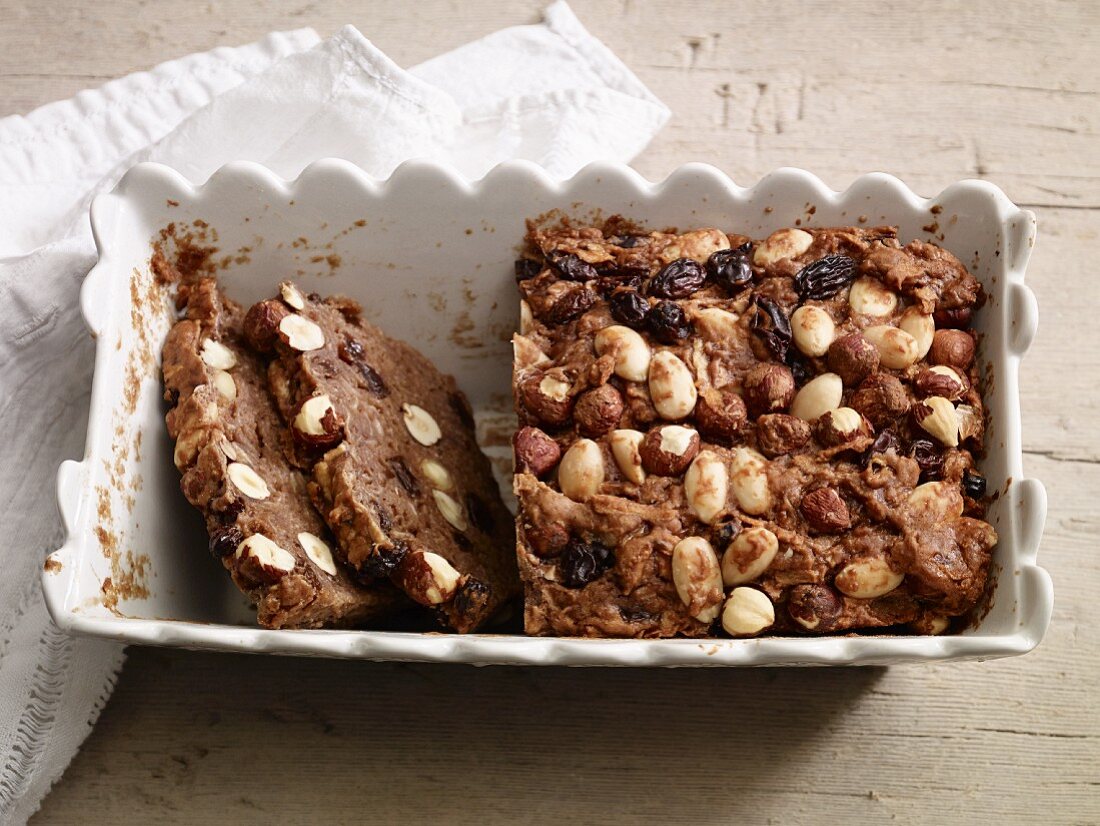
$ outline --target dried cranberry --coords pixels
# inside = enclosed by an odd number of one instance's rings
[[[802,268],[795,278],[795,285],[801,299],[824,300],[834,295],[856,278],[856,261],[847,255],[829,255],[811,263]]]
[[[566,293],[556,301],[550,310],[547,317],[548,322],[553,325],[561,325],[573,320],[584,313],[594,305],[598,299],[597,294],[585,287],[578,287]]]
[[[420,492],[420,486],[410,469],[402,457],[399,456],[388,459],[388,463],[396,479],[409,495],[414,496],[419,496]]]
[[[466,497],[466,506],[472,523],[478,530],[487,535],[491,534],[495,526],[495,520],[490,509],[481,497],[473,493],[469,493]]]
[[[702,265],[692,259],[681,258],[671,262],[661,269],[651,280],[648,285],[647,293],[652,296],[660,298],[676,299],[689,297],[702,288],[706,280],[706,272]]]
[[[711,278],[714,282],[728,291],[733,292],[737,291],[752,281],[753,274],[748,259],[748,253],[751,248],[751,243],[747,243],[738,248],[732,249],[720,250],[712,254],[707,262],[706,268]]]
[[[521,281],[537,276],[541,270],[541,264],[537,261],[525,258],[516,260],[514,264],[516,282]]]
[[[562,584],[570,589],[582,587],[597,578],[614,563],[614,557],[611,549],[597,542],[585,542],[573,538],[564,550],[559,561],[559,570]]]
[[[753,331],[761,340],[775,359],[781,362],[785,361],[792,337],[789,319],[777,303],[761,295],[757,295],[754,300],[754,306],[751,327]]]
[[[918,464],[921,470],[920,482],[939,480],[942,476],[944,461],[944,456],[931,440],[917,439],[910,444],[910,455]]]
[[[876,454],[885,454],[891,452],[898,454],[900,453],[900,444],[897,436],[892,429],[887,428],[880,432],[867,450],[861,458],[861,466],[865,468],[867,467],[872,457]]]
[[[210,553],[216,558],[223,558],[235,552],[243,540],[242,532],[234,526],[229,526],[217,530],[210,535],[209,542]]]
[[[660,301],[650,311],[647,318],[647,326],[651,333],[661,344],[674,345],[686,339],[691,334],[691,326],[682,309],[674,301]]]
[[[962,480],[962,486],[964,494],[973,499],[980,499],[985,496],[987,488],[987,483],[984,476],[968,469],[964,474]]]
[[[620,291],[612,296],[609,302],[609,310],[613,319],[622,324],[633,329],[639,329],[644,326],[650,310],[648,302],[635,291]]]
[[[596,278],[598,274],[595,268],[590,264],[584,261],[574,254],[568,253],[553,252],[548,255],[549,263],[560,275],[563,279],[573,281],[588,281]]]

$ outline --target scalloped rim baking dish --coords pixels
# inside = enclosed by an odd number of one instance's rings
[[[1036,234],[1035,219],[988,182],[962,180],[930,199],[919,198],[897,179],[881,173],[861,176],[844,192],[834,192],[805,170],[780,169],[745,189],[708,164],[685,164],[660,183],[649,182],[625,165],[593,164],[566,181],[554,181],[533,163],[507,162],[475,182],[431,162],[407,162],[382,182],[344,161],[323,159],[289,182],[252,163],[230,163],[198,187],[160,164],[139,164],[92,206],[92,225],[100,257],[81,289],[82,314],[98,343],[85,460],[64,462],[58,473],[58,499],[66,540],[47,562],[42,581],[50,614],[66,631],[137,643],[254,652],[444,662],[623,666],[869,664],[999,657],[1026,653],[1039,643],[1050,621],[1054,596],[1050,576],[1035,563],[1047,507],[1043,486],[1022,476],[1018,368],[1037,328],[1037,304],[1023,277]],[[759,237],[782,225],[899,224],[903,240],[931,238],[956,253],[983,283],[991,299],[978,318],[982,362],[992,378],[987,396],[992,420],[983,471],[999,495],[989,514],[1001,537],[995,555],[996,584],[991,607],[977,626],[959,635],[940,637],[867,636],[693,640],[601,640],[367,631],[279,631],[257,628],[220,566],[208,559],[201,524],[180,496],[160,399],[159,350],[171,317],[149,274],[150,242],[170,222],[197,232],[235,261],[223,274],[230,293],[243,301],[256,300],[288,273],[325,292],[348,292],[392,333],[411,341],[459,379],[486,426],[507,405],[510,349],[516,302],[510,268],[526,219],[554,209],[579,217],[618,213],[653,226],[717,226]]]

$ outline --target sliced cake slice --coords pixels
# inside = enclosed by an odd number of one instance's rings
[[[246,346],[242,336],[243,308],[222,296],[211,278],[181,288],[187,304],[186,316],[169,330],[162,358],[169,435],[175,440],[174,461],[182,475],[181,488],[187,500],[203,514],[209,535],[209,548],[256,606],[259,624],[271,628],[311,628],[358,625],[378,619],[409,602],[387,583],[365,585],[355,581],[333,555],[333,538],[311,503],[305,478],[288,460],[289,437],[268,389],[265,363]]]
[[[310,490],[315,504],[336,536],[340,557],[366,581],[390,579],[418,603],[435,608],[443,625],[464,633],[476,629],[519,591],[512,517],[503,504],[488,461],[478,448],[470,406],[452,378],[439,372],[421,353],[360,319],[360,307],[349,299],[306,296],[289,282],[282,284],[279,297],[252,306],[245,324],[246,335],[256,350],[273,355],[268,374],[272,393],[293,436],[295,463],[311,476]]]

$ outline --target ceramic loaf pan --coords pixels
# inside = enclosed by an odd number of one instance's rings
[[[57,496],[67,539],[47,560],[43,580],[49,611],[62,629],[135,643],[256,652],[445,662],[592,665],[720,665],[875,664],[1014,656],[1036,647],[1050,622],[1054,594],[1049,575],[1035,563],[1047,505],[1042,485],[1022,476],[1018,368],[1038,326],[1036,302],[1023,277],[1036,233],[1034,215],[1013,205],[999,189],[983,181],[962,181],[926,201],[886,174],[865,175],[839,194],[805,171],[782,168],[744,189],[713,167],[693,163],[652,184],[624,165],[593,164],[566,182],[555,182],[532,163],[508,162],[473,183],[438,165],[411,161],[380,182],[346,162],[325,159],[289,183],[256,164],[231,163],[199,187],[164,166],[142,163],[92,206],[92,224],[101,259],[83,284],[81,309],[98,346],[85,457],[60,466]],[[182,498],[163,419],[159,365],[161,345],[174,315],[150,271],[151,243],[167,225],[215,247],[229,295],[246,304],[267,296],[286,276],[325,294],[346,293],[364,304],[367,318],[413,344],[459,381],[479,413],[479,435],[493,457],[503,489],[509,486],[510,337],[519,306],[511,267],[525,230],[524,221],[555,209],[582,220],[619,213],[655,228],[715,226],[760,237],[787,225],[898,224],[902,240],[933,240],[955,253],[979,277],[991,299],[977,317],[991,422],[982,469],[997,497],[988,514],[998,533],[993,601],[981,622],[961,635],[687,640],[590,640],[358,631],[277,631],[260,629],[219,565],[208,556],[201,521]]]

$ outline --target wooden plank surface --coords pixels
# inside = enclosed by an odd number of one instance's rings
[[[330,662],[134,649],[102,718],[36,820],[41,823],[348,822],[531,823],[535,822],[854,823],[1100,823],[1100,663],[1093,631],[1100,625],[1100,511],[1099,283],[1093,274],[1100,223],[1100,66],[1100,5],[1047,0],[1010,4],[991,2],[864,3],[575,1],[574,10],[674,110],[673,120],[635,165],[653,179],[689,160],[708,160],[748,183],[777,165],[803,165],[839,188],[864,171],[889,170],[927,195],[962,177],[987,177],[1039,214],[1040,236],[1028,278],[1040,301],[1042,324],[1023,369],[1025,469],[1048,486],[1050,509],[1040,560],[1053,573],[1057,595],[1054,623],[1041,648],[1024,658],[980,664],[838,670],[672,671],[473,668]],[[250,41],[270,30],[311,25],[324,35],[351,21],[401,64],[409,65],[501,27],[537,20],[539,2],[289,3],[228,0],[191,6],[149,0],[109,0],[79,5],[0,0],[0,114],[19,113],[121,74],[197,50]]]

